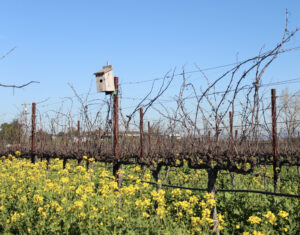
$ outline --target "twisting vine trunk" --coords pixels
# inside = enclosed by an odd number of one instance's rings
[[[167,166],[166,177],[165,178],[169,185],[170,184],[171,184],[169,177],[170,168],[171,167]]]
[[[211,169],[207,169],[208,177],[208,184],[207,189],[208,187],[208,192],[212,194],[214,200],[216,200],[216,182],[217,178],[218,170],[214,168],[209,168]],[[212,208],[211,213],[211,217],[213,220],[213,230],[214,234],[220,235],[219,226],[219,222],[217,216],[217,209],[216,205]]]
[[[162,186],[161,179],[161,171],[162,165],[159,164],[153,172],[152,170],[152,174],[154,178],[156,181],[157,185],[156,186],[158,192],[160,190]]]

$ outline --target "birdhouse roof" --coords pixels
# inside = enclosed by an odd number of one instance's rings
[[[99,71],[94,73],[94,75],[97,75],[95,76],[99,75],[103,75],[103,74],[108,72],[112,70],[112,68],[113,70],[112,65],[106,65],[108,66],[103,66],[103,69]]]

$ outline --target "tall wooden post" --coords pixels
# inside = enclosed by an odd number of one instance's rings
[[[65,136],[65,145],[68,150],[69,143],[68,138],[68,133],[65,133],[64,138]]]
[[[143,160],[144,158],[144,141],[143,126],[143,110],[144,109],[140,108],[140,160]]]
[[[232,149],[234,149],[233,142],[233,121],[232,112],[229,112],[229,118],[230,134],[230,143],[232,147]],[[233,189],[235,186],[235,180],[234,173],[232,172],[230,172],[231,182]]]
[[[78,136],[77,144],[78,154],[80,154],[81,150],[80,152],[81,144],[80,137],[81,139],[80,134],[80,122],[78,119],[77,126],[77,138]],[[83,156],[79,156],[80,158]]]
[[[99,128],[98,133],[98,151],[100,151],[101,143],[101,128]]]
[[[150,121],[148,121],[148,154],[152,153],[151,152],[151,134],[150,125]]]
[[[157,151],[158,155],[161,151],[161,143],[159,130],[157,129],[156,133],[157,137],[156,143],[158,152]]]
[[[229,112],[229,118],[230,132],[230,139],[233,140],[233,121],[232,112]]]
[[[36,163],[37,159],[36,158],[35,143],[36,145],[36,103],[32,103],[32,123],[31,140],[31,161],[32,163]]]
[[[207,138],[209,144],[211,139],[211,137],[210,139],[211,135],[211,131],[209,129],[208,134]]]
[[[235,145],[237,145],[238,131],[239,130],[235,130]]]
[[[120,167],[119,160],[119,114],[118,95],[118,90],[119,92],[118,85],[118,77],[114,77],[114,80],[115,92],[113,95],[113,153],[114,157],[113,168],[113,173],[116,181],[120,180],[119,179],[118,172]]]
[[[273,156],[273,163],[274,183],[274,192],[279,192],[280,176],[280,165],[278,155],[278,149],[277,130],[277,126],[276,107],[276,89],[271,89],[271,96],[272,116],[272,136]]]
[[[215,126],[215,130],[216,134],[215,132],[216,139],[216,143],[218,143],[219,137],[219,125],[217,122]]]

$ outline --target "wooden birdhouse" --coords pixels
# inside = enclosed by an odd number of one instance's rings
[[[106,92],[106,94],[109,94],[114,92],[115,91],[114,80],[113,70],[112,65],[106,65],[108,66],[103,66],[103,69],[93,74],[96,76],[97,92]]]

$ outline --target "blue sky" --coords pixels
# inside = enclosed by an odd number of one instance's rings
[[[0,0],[0,55],[4,54],[12,48],[17,47],[12,53],[0,62],[0,82],[6,84],[21,84],[33,80],[41,82],[19,90],[0,88],[2,97],[0,117],[0,122],[11,120],[21,109],[21,104],[41,101],[49,98],[46,104],[52,104],[61,100],[57,98],[74,95],[67,83],[73,84],[79,93],[86,93],[92,81],[92,93],[96,91],[93,74],[109,61],[114,67],[115,76],[119,76],[121,83],[134,82],[161,77],[176,66],[178,73],[183,64],[187,71],[195,70],[194,63],[203,68],[227,64],[235,62],[237,57],[241,60],[256,55],[264,44],[268,50],[280,41],[285,23],[285,9],[289,10],[289,30],[300,27],[300,1],[182,1],[172,0],[156,1],[90,1],[58,1]],[[300,77],[300,50],[280,56],[268,70],[263,80],[264,83],[281,81]],[[137,85],[122,86],[123,96],[141,98],[150,87],[150,82]],[[300,47],[300,34],[290,41],[287,47]],[[300,90],[300,82],[289,86],[292,91]],[[213,80],[221,71],[212,71],[207,73]],[[131,100],[123,100],[123,106],[131,106],[135,102]],[[165,96],[170,97],[177,84],[176,80],[170,93]],[[105,94],[93,94],[93,97],[103,98]],[[194,77],[199,80],[201,76],[199,74]],[[279,93],[282,87],[276,87]]]

